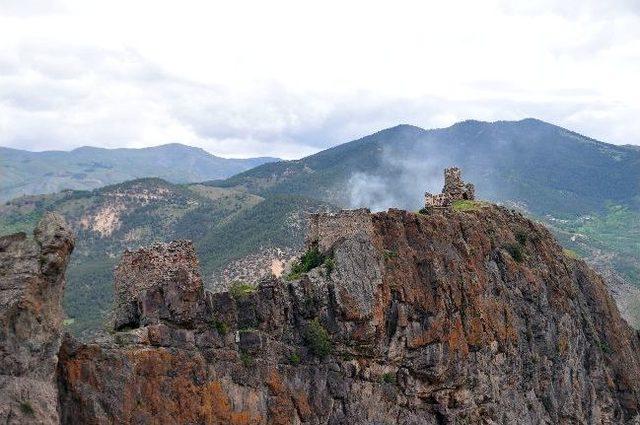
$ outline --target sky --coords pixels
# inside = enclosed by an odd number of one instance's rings
[[[0,145],[29,150],[67,150],[86,145],[106,147],[141,147],[177,142],[201,147],[214,154],[229,157],[272,156],[293,159],[402,123],[428,128],[444,127],[465,119],[493,121],[535,117],[613,144],[640,144],[640,2],[633,0],[599,1],[591,0],[383,1],[369,0],[169,1],[157,0],[0,0]]]

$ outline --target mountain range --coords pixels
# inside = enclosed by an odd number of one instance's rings
[[[52,151],[36,152],[0,147],[0,201],[26,195],[54,193],[65,189],[78,190],[94,189],[107,185],[144,177],[158,177],[174,183],[186,183],[228,177],[266,162],[278,160],[273,158],[228,159],[215,156],[199,148],[174,143],[154,147],[137,149],[122,148],[118,149],[108,149],[92,147],[83,147],[68,151]]]
[[[561,243],[574,255],[587,259],[614,282],[618,301],[628,321],[640,325],[640,294],[635,284],[640,284],[640,151],[632,147],[610,145],[533,118],[520,121],[481,122],[465,121],[443,129],[427,130],[403,124],[295,161],[268,162],[226,179],[216,179],[194,184],[176,184],[157,178],[140,179],[88,191],[67,191],[49,195],[20,197],[0,207],[0,234],[32,228],[44,211],[53,210],[62,213],[78,235],[75,251],[70,264],[65,302],[69,328],[77,333],[95,331],[109,311],[112,299],[112,271],[123,249],[173,239],[192,239],[201,262],[202,276],[209,287],[223,287],[233,280],[280,268],[302,247],[306,212],[362,207],[381,210],[393,207],[417,211],[421,207],[424,191],[440,192],[443,168],[452,165],[462,167],[465,180],[475,183],[478,197],[514,207],[550,226]]]

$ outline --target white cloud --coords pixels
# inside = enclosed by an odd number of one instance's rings
[[[533,115],[608,142],[640,144],[640,84],[640,11],[635,1],[617,2],[616,7],[596,1],[488,2],[352,1],[348,2],[252,1],[162,1],[6,0],[0,4],[0,145],[31,149],[66,149],[82,145],[119,146],[144,146],[176,141],[203,147],[211,152],[231,156],[268,155],[295,157],[403,122],[426,127],[445,126],[462,119],[517,119]]]

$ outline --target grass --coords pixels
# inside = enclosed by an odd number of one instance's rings
[[[233,298],[237,300],[245,298],[252,294],[256,292],[257,288],[256,286],[245,282],[239,281],[235,281],[231,283],[229,289],[229,293]]]
[[[563,250],[563,254],[567,257],[573,259],[580,259],[580,258],[579,254],[575,251],[571,249],[564,248]]]
[[[472,200],[457,200],[452,202],[452,207],[454,211],[478,211],[483,204],[481,202]]]

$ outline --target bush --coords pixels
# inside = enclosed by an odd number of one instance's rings
[[[20,409],[24,415],[34,415],[34,410],[31,404],[27,401],[24,401],[20,403]]]
[[[290,273],[286,277],[287,280],[293,280],[297,279],[302,276],[302,275],[319,266],[325,261],[325,257],[320,252],[317,247],[313,247],[305,252],[301,258],[292,265]]]
[[[254,364],[254,360],[252,356],[246,352],[241,352],[240,357],[241,362],[242,362],[245,367],[250,367]]]
[[[255,285],[252,285],[245,282],[239,281],[235,281],[230,284],[229,290],[229,294],[236,300],[244,298],[256,292],[257,289]]]
[[[528,237],[527,233],[524,231],[521,230],[516,232],[515,237],[517,241],[520,245],[525,245],[527,241]]]
[[[512,258],[517,262],[522,262],[524,259],[524,254],[522,246],[518,244],[509,244],[505,246],[505,248]]]
[[[228,333],[229,329],[228,325],[224,322],[217,319],[213,319],[212,324],[219,334],[222,336],[226,335]]]
[[[294,353],[290,355],[289,360],[290,364],[291,364],[295,366],[301,363],[301,358],[299,354],[298,353]]]
[[[308,323],[304,337],[307,345],[314,355],[321,358],[329,354],[332,350],[330,338],[328,332],[316,318]]]
[[[382,374],[382,382],[384,383],[391,384],[395,384],[396,382],[396,378],[394,374],[389,372]]]

